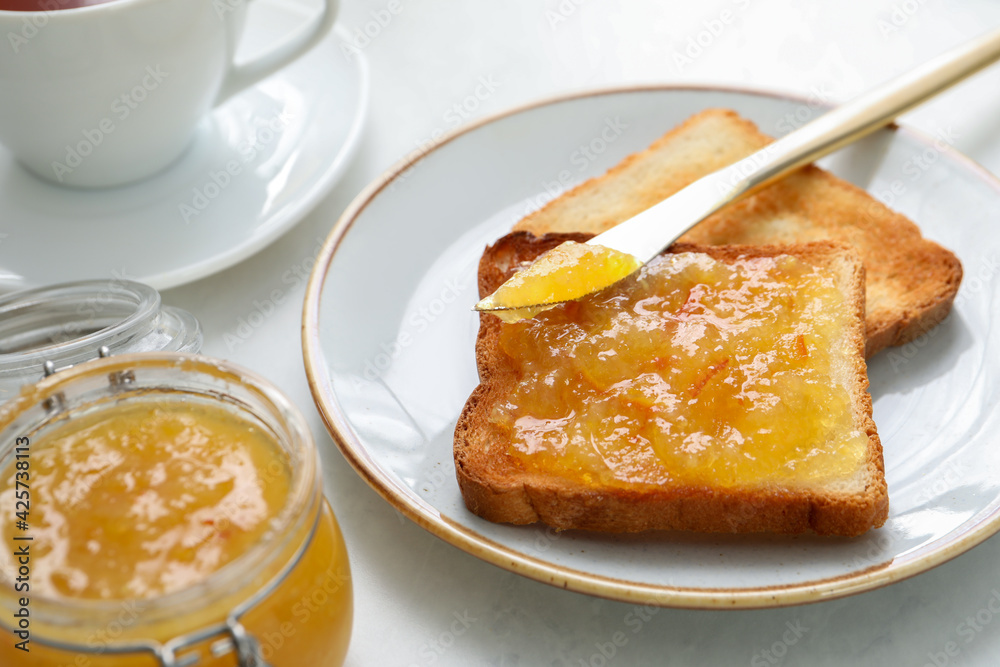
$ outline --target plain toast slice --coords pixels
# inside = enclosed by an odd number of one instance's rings
[[[820,534],[852,536],[882,525],[887,517],[888,505],[881,446],[872,417],[864,354],[864,269],[855,252],[845,244],[822,242],[800,245],[760,247],[674,245],[671,253],[701,253],[724,263],[790,255],[829,274],[842,294],[845,312],[843,331],[831,345],[836,378],[847,390],[852,432],[863,442],[857,466],[837,482],[819,485],[739,484],[640,483],[587,481],[526,466],[512,449],[511,437],[492,417],[494,410],[508,402],[520,378],[515,351],[505,350],[500,341],[504,322],[483,312],[475,350],[480,383],[468,399],[455,430],[454,453],[459,485],[469,510],[493,522],[525,524],[541,521],[558,529],[581,529],[616,532],[659,530],[798,533],[812,530]],[[516,231],[487,248],[480,261],[478,277],[480,295],[488,295],[520,267],[565,240],[585,241],[589,234],[551,234],[540,237]],[[762,341],[762,353],[766,354],[769,342]],[[726,381],[723,372],[714,381]]]
[[[826,239],[848,242],[857,248],[866,267],[867,287],[866,355],[870,356],[888,346],[904,344],[933,327],[947,316],[961,281],[962,269],[959,260],[949,251],[923,237],[916,225],[862,190],[811,164],[752,196],[719,211],[683,237],[680,241],[707,245],[800,243]],[[731,110],[709,109],[693,116],[642,151],[628,157],[603,175],[589,180],[552,201],[515,225],[514,231],[529,231],[537,235],[552,232],[578,232],[597,234],[641,212],[703,176],[750,155],[774,140]]]

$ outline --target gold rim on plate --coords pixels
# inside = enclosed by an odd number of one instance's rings
[[[934,541],[880,564],[838,576],[797,583],[767,586],[706,588],[663,585],[635,582],[561,566],[527,555],[484,536],[466,526],[444,516],[426,501],[405,492],[375,461],[363,445],[352,433],[346,418],[333,399],[334,391],[324,362],[319,335],[320,302],[327,274],[342,240],[369,204],[403,172],[455,139],[510,116],[558,103],[606,95],[649,92],[724,92],[820,106],[804,97],[730,86],[664,85],[610,87],[555,96],[496,113],[451,131],[423,149],[414,151],[391,167],[358,194],[337,221],[323,245],[307,285],[303,309],[302,340],[305,368],[310,390],[329,433],[350,464],[371,487],[401,513],[437,537],[489,563],[540,582],[581,593],[633,603],[682,608],[719,609],[749,609],[797,605],[843,597],[889,585],[936,567],[976,546],[1000,530],[1000,508],[978,523],[960,525],[944,544]],[[893,125],[888,129],[907,135],[960,163],[1000,194],[1000,181],[982,167],[953,148],[917,131]]]

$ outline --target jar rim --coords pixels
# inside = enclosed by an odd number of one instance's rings
[[[25,349],[9,352],[0,352],[0,373],[9,373],[46,361],[73,363],[81,353],[89,354],[108,341],[123,338],[130,339],[149,332],[154,324],[154,319],[160,310],[161,300],[159,293],[151,287],[142,283],[116,277],[110,280],[84,280],[19,291],[0,297],[0,313],[9,329],[17,316],[25,317],[25,311],[49,306],[51,310],[56,305],[72,300],[82,302],[77,311],[79,315],[92,317],[94,308],[86,309],[85,304],[115,305],[128,310],[129,314],[114,324],[62,341],[39,345],[34,343]],[[75,327],[82,327],[82,319],[59,322],[66,333],[71,334]]]
[[[171,610],[189,609],[207,604],[206,596],[215,595],[218,600],[232,593],[241,581],[244,585],[272,565],[289,538],[301,529],[321,495],[318,454],[310,431],[303,415],[277,387],[256,373],[228,361],[180,352],[149,352],[128,354],[86,362],[61,371],[23,389],[17,397],[0,406],[0,470],[5,469],[19,434],[4,433],[17,424],[19,416],[55,397],[65,394],[72,384],[103,376],[112,377],[122,373],[155,370],[177,370],[190,378],[199,372],[222,382],[247,389],[262,402],[255,407],[273,410],[286,433],[275,433],[279,446],[293,447],[295,451],[288,451],[290,480],[288,496],[284,505],[272,521],[272,525],[250,548],[196,584],[162,595],[149,598],[110,600],[32,595],[34,617],[56,624],[80,614],[99,617],[118,615],[123,603],[139,602],[145,612],[151,612],[149,622],[159,621],[158,611],[168,617]],[[0,592],[5,597],[17,598],[12,581],[0,575]],[[239,406],[248,415],[263,421],[262,415],[243,402],[225,401],[227,407]],[[223,401],[222,396],[196,391],[191,392]],[[183,386],[159,386],[160,390],[184,390]],[[53,414],[37,423],[37,428],[53,419]],[[115,401],[98,409],[114,409]],[[150,391],[143,389],[143,397],[156,392],[155,388]]]

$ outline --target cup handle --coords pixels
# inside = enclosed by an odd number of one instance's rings
[[[268,52],[251,61],[238,65],[232,63],[224,80],[215,104],[217,106],[232,96],[289,64],[308,51],[324,38],[335,22],[339,0],[323,0],[324,4],[322,11],[312,22]]]

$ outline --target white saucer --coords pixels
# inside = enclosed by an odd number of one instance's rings
[[[365,117],[369,90],[367,63],[357,50],[349,60],[340,47],[347,33],[337,29],[304,58],[217,108],[202,124],[190,149],[179,161],[159,175],[134,185],[104,190],[73,190],[47,184],[26,171],[0,146],[0,292],[72,280],[125,276],[164,289],[193,281],[233,265],[265,247],[301,220],[327,193],[343,173],[358,144]],[[312,12],[311,7],[293,0],[262,0],[251,7],[239,58],[270,48],[304,22]]]

